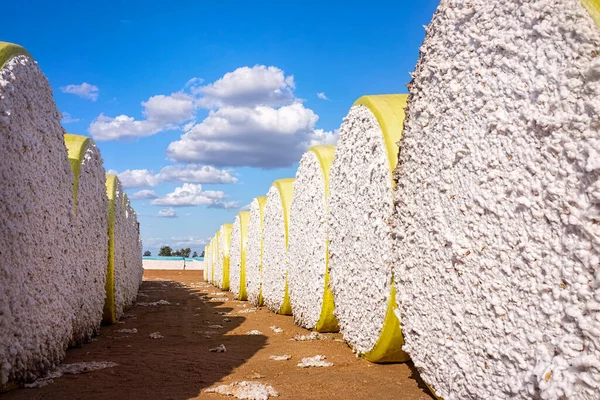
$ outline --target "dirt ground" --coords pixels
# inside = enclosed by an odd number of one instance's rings
[[[100,336],[80,348],[68,349],[65,364],[89,361],[115,361],[119,366],[78,375],[64,375],[43,388],[14,390],[1,396],[5,400],[28,399],[154,399],[226,399],[222,395],[203,392],[207,388],[237,381],[256,381],[273,386],[283,399],[433,399],[411,363],[376,365],[356,357],[338,334],[326,334],[326,339],[313,341],[290,341],[297,334],[311,333],[294,325],[292,317],[273,314],[263,307],[253,312],[244,311],[254,309],[249,303],[233,300],[231,295],[203,282],[202,271],[156,271],[145,271],[137,305],[128,311],[117,325],[102,327]],[[303,357],[310,357],[323,354],[334,366],[318,368],[301,368],[297,366]],[[272,361],[268,356],[285,354],[293,356],[287,361]],[[220,353],[208,351],[222,343],[226,348],[226,352]],[[166,300],[171,304],[144,306],[139,304],[159,301]],[[138,333],[122,333],[118,330],[136,328]],[[148,335],[158,331],[163,338],[153,339]],[[260,335],[245,335],[252,330],[261,331]],[[270,326],[282,328],[282,333],[275,333]]]

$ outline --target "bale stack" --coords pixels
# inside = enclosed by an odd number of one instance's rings
[[[232,228],[230,252],[230,290],[238,300],[247,300],[245,263],[246,265],[246,254],[248,231],[248,225],[250,218],[250,211],[241,211],[236,217],[235,221]]]
[[[600,113],[600,31],[578,0],[482,1],[442,1],[429,27],[412,80],[403,142],[397,169],[395,267],[398,295],[398,309],[408,350],[423,379],[443,398],[545,398],[597,399],[600,388],[600,217],[600,125],[597,118]],[[587,1],[589,8],[600,3]]]
[[[230,254],[230,247],[232,224],[223,224],[218,233],[218,240],[219,244],[218,255],[218,262],[217,267],[215,270],[215,285],[223,290],[229,290],[229,276]]]
[[[293,178],[275,180],[268,193],[264,211],[262,273],[262,292],[265,304],[270,310],[282,314],[292,314],[291,306],[289,301],[288,286],[287,258],[289,215],[293,192]]]
[[[106,174],[99,150],[92,139],[79,135],[65,134],[64,139],[68,152],[69,161],[74,179],[72,191],[73,192],[75,221],[74,225],[76,241],[80,247],[76,259],[78,266],[70,271],[72,286],[75,289],[71,298],[74,312],[73,331],[73,344],[79,344],[87,341],[98,332],[101,323],[106,294],[105,290],[107,267],[108,241],[108,203],[105,184]]]
[[[263,304],[262,287],[262,267],[263,239],[262,235],[264,223],[264,207],[267,200],[267,196],[262,196],[254,199],[251,204],[250,209],[250,217],[248,229],[248,238],[246,252],[246,263],[245,267],[246,273],[246,287],[248,300],[253,304],[259,306]]]
[[[73,291],[68,282],[72,272],[81,265],[76,238],[71,229],[74,223],[73,179],[63,138],[64,132],[60,124],[61,116],[53,100],[51,87],[35,61],[22,47],[0,41],[0,216],[0,247],[2,251],[0,297],[0,389],[9,389],[12,383],[32,379],[59,363],[72,336],[74,315],[71,298]]]
[[[395,307],[391,256],[394,245],[390,224],[393,211],[392,172],[397,160],[398,148],[396,142],[400,139],[407,96],[402,95],[362,96],[350,110],[340,129],[340,135],[330,173],[329,190],[329,241],[331,286],[336,307],[334,312],[345,340],[360,354],[372,362],[406,361],[408,357],[401,349],[403,342],[398,320],[393,311]]]
[[[300,326],[320,332],[329,332],[338,330],[337,321],[333,313],[334,305],[329,283],[327,229],[327,200],[329,193],[329,171],[334,158],[335,146],[314,146],[302,156],[294,185],[290,216],[288,259],[289,285],[290,299],[295,322]]]

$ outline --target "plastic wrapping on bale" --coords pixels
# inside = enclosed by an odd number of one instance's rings
[[[408,351],[425,381],[444,399],[542,398],[598,399],[600,391],[600,224],[600,156],[599,126],[600,104],[600,31],[578,0],[480,1],[442,1],[429,27],[412,80],[403,142],[397,170],[395,271],[399,308]]]
[[[391,258],[394,241],[390,225],[393,209],[392,172],[397,161],[398,147],[396,143],[401,135],[407,95],[362,96],[350,110],[340,129],[340,135],[330,173],[328,215],[330,285],[334,296],[336,317],[345,340],[360,354],[370,361],[379,362],[407,361],[408,355],[402,351],[403,339],[398,320],[393,311],[396,307]]]
[[[34,379],[59,363],[72,336],[73,310],[71,304],[72,288],[68,279],[80,264],[75,237],[71,228],[74,223],[73,179],[63,138],[64,132],[60,124],[60,114],[53,100],[51,87],[36,63],[22,47],[0,41],[0,216],[0,247],[2,251],[0,295],[0,391],[10,389],[15,383]]]
[[[287,259],[289,215],[293,192],[294,178],[288,178],[274,181],[267,195],[267,199],[264,210],[263,239],[262,276],[262,293],[265,305],[272,311],[282,314],[290,315],[292,311],[289,299],[288,285]]]
[[[290,216],[288,257],[289,293],[294,319],[298,325],[321,332],[329,332],[338,330],[337,320],[333,313],[334,308],[333,295],[329,287],[327,228],[327,200],[329,193],[329,171],[334,158],[335,146],[315,146],[304,154],[300,162],[294,185]]]
[[[262,196],[254,199],[251,204],[250,209],[250,217],[248,229],[248,236],[246,254],[246,263],[245,267],[246,275],[246,287],[248,300],[253,304],[259,306],[263,305],[262,286],[262,267],[263,239],[262,235],[264,223],[264,207],[267,200],[267,196]]]
[[[77,252],[80,256],[85,253],[85,257],[77,256],[78,266],[70,272],[71,276],[71,287],[74,288],[71,298],[74,312],[73,331],[73,345],[85,342],[98,332],[102,318],[106,294],[105,288],[107,268],[108,246],[108,224],[107,215],[108,203],[105,184],[106,176],[102,158],[98,149],[92,139],[79,135],[65,134],[64,139],[74,179],[73,187],[74,209],[75,215],[74,232],[79,248]]]
[[[250,218],[250,211],[242,211],[237,215],[233,225],[231,234],[229,280],[230,285],[230,290],[238,300],[247,300],[245,263],[246,261],[246,253],[248,229],[248,225]]]
[[[230,254],[230,245],[232,224],[224,224],[220,227],[218,238],[219,236],[218,263],[218,268],[215,272],[215,285],[223,290],[229,290],[229,276]]]

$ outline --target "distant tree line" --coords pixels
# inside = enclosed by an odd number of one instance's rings
[[[194,250],[193,255],[190,248],[181,248],[183,249],[173,251],[170,246],[162,246],[159,251],[158,256],[165,256],[170,257],[168,256],[181,257],[190,258],[190,253],[192,258],[198,257],[198,253]],[[153,254],[147,250],[143,254],[143,256],[150,256]],[[204,257],[204,251],[202,251],[200,257]]]

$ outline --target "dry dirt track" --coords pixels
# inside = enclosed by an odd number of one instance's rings
[[[355,357],[346,344],[335,340],[341,338],[340,334],[328,334],[326,340],[298,342],[288,340],[298,334],[309,334],[306,330],[294,326],[292,317],[276,315],[263,308],[251,313],[238,312],[252,308],[250,304],[233,300],[231,293],[222,291],[203,282],[202,271],[146,271],[138,302],[168,301],[171,305],[145,306],[137,305],[126,313],[126,317],[118,325],[103,327],[96,340],[80,348],[68,350],[64,364],[86,361],[112,361],[118,363],[116,367],[79,375],[66,375],[40,389],[18,389],[1,396],[7,400],[22,399],[153,399],[227,399],[222,396],[204,392],[205,388],[235,381],[254,380],[271,385],[279,392],[282,399],[432,399],[411,364],[376,365]],[[304,357],[319,355],[325,355],[335,366],[324,368],[300,368],[296,365]],[[288,354],[293,357],[288,361],[271,361],[268,356]],[[208,350],[222,343],[228,350],[224,353],[213,353]],[[138,332],[133,334],[117,333],[118,330],[136,328]],[[160,332],[163,338],[154,340],[148,336],[153,332]],[[269,326],[281,327],[285,332],[275,334]],[[263,335],[250,336],[245,333],[258,329]],[[209,325],[223,325],[222,329],[209,328]],[[216,312],[227,312],[223,316]]]

